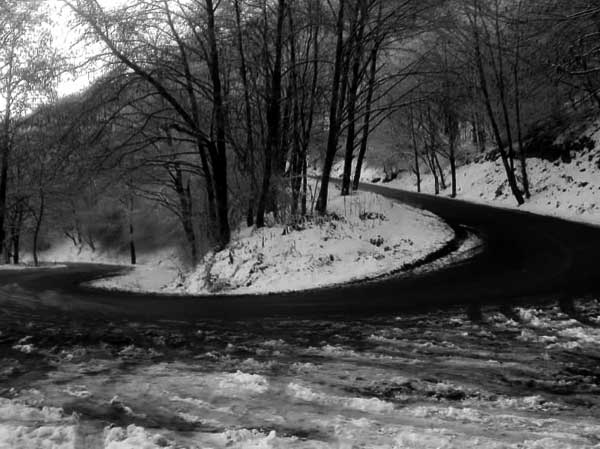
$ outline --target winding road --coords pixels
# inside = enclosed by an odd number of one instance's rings
[[[408,310],[425,310],[451,304],[514,303],[565,300],[600,294],[600,228],[554,218],[377,186],[363,185],[362,188],[417,207],[428,209],[457,229],[462,226],[475,229],[485,242],[485,249],[473,257],[436,270],[420,272],[410,276],[392,276],[376,281],[305,292],[256,296],[173,297],[101,291],[81,286],[82,282],[120,272],[121,267],[86,264],[74,264],[64,268],[17,271],[0,271],[0,315],[6,319],[31,314],[46,318],[55,314],[104,320],[122,318],[143,321],[170,320],[191,322],[203,319],[234,320],[267,316],[317,317],[330,316],[357,317]]]

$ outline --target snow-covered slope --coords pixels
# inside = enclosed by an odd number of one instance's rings
[[[252,228],[243,229],[225,250],[205,256],[203,264],[190,273],[173,272],[169,282],[156,282],[170,277],[163,267],[155,265],[140,267],[125,275],[95,282],[97,287],[143,291],[156,291],[187,294],[233,293],[261,293],[302,290],[380,276],[400,269],[423,258],[442,247],[454,237],[452,229],[436,216],[428,212],[395,203],[379,195],[362,192],[343,198],[336,189],[331,189],[329,209],[331,215],[325,219],[317,218],[295,227],[273,226],[257,230]]]
[[[570,219],[600,224],[600,169],[598,165],[600,158],[600,144],[597,149],[578,152],[570,163],[557,161],[553,162],[537,158],[527,158],[527,167],[532,197],[519,209]],[[457,169],[457,192],[459,198],[506,207],[517,207],[517,203],[512,195],[506,179],[506,175],[500,159],[490,161],[472,162]],[[389,183],[390,186],[412,190],[416,190],[416,177],[408,173]],[[422,192],[434,193],[433,177],[428,173],[422,179]],[[441,192],[445,195],[450,195],[450,187]],[[516,172],[520,174],[520,165],[516,163]],[[446,174],[447,182],[450,183],[450,177]]]
[[[547,126],[529,141],[531,156],[526,160],[531,195],[519,209],[527,211],[596,224],[600,224],[600,119],[589,114],[570,118],[571,123],[558,129]],[[500,158],[493,148],[482,154],[465,142],[465,147],[459,150],[457,174],[457,196],[461,199],[504,207],[518,207],[508,185],[504,168]],[[361,182],[378,183],[385,182],[387,186],[416,191],[417,178],[411,169],[385,169],[382,164],[370,161],[367,153],[366,169],[361,176]],[[425,193],[434,193],[434,179],[421,162],[421,190]],[[444,176],[447,186],[440,194],[449,197],[451,190],[450,168],[443,157],[440,162],[445,165]],[[339,160],[334,166],[332,176],[341,178],[343,171],[343,161]],[[515,169],[518,182],[522,183],[520,162],[515,160]]]

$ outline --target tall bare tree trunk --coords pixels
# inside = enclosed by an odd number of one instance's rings
[[[11,91],[9,87],[5,108],[5,110],[0,139],[0,150],[1,154],[0,167],[0,245],[6,245],[6,234],[5,225],[7,210],[6,205],[7,195],[8,173],[10,146],[10,124],[11,118],[10,113],[12,105]]]
[[[442,167],[441,166],[438,156],[437,151],[436,152],[435,149],[432,152],[432,157],[435,164],[437,168],[439,176],[440,184],[441,189],[444,190],[447,188],[446,180],[444,172]]]
[[[524,194],[527,199],[531,197],[530,191],[525,150],[523,141],[521,117],[521,107],[520,103],[521,98],[520,87],[519,69],[520,63],[520,45],[521,41],[520,26],[516,25],[519,27],[517,31],[517,40],[515,46],[515,58],[513,66],[514,93],[515,97],[515,107],[516,123],[518,135],[519,156],[520,158],[522,183]],[[522,1],[520,0],[518,6],[518,16],[520,16]]]
[[[437,153],[437,149],[438,147],[436,139],[437,133],[437,129],[436,124],[432,115],[430,106],[427,109],[427,117],[429,126],[430,144],[430,152],[431,164],[435,172],[437,168],[437,173],[436,180],[440,179],[439,180],[439,185],[438,189],[436,189],[436,194],[439,193],[439,187],[443,190],[447,189],[444,174]]]
[[[216,140],[209,145],[209,152],[212,156],[213,173],[218,224],[218,249],[222,249],[229,243],[231,236],[229,221],[228,186],[226,144],[226,118],[220,74],[220,69],[215,22],[215,12],[212,0],[205,0],[207,13],[207,36],[209,51],[209,67],[212,85],[212,91],[214,111],[214,124]]]
[[[498,125],[492,106],[485,73],[481,51],[480,43],[480,39],[477,21],[478,6],[474,0],[475,7],[473,11],[474,15],[472,22],[475,51],[475,62],[477,66],[479,77],[479,82],[487,112],[494,134],[496,142],[507,177],[508,182],[512,193],[519,205],[524,203],[523,197],[517,185],[513,170],[511,169],[506,152],[504,149],[502,140]]]
[[[454,128],[451,128],[449,138],[449,160],[451,172],[451,197],[455,198],[457,194],[456,166],[456,157],[455,153],[456,139],[456,132]]]
[[[246,59],[243,42],[241,23],[241,16],[239,0],[235,0],[234,5],[236,20],[236,30],[237,44],[240,61],[240,76],[242,81],[242,85],[244,93],[244,109],[246,125],[246,151],[248,155],[249,174],[250,178],[251,190],[249,197],[246,224],[251,227],[254,223],[254,202],[256,201],[257,189],[257,182],[255,178],[255,163],[254,158],[255,148],[253,132],[251,107],[247,71]]]
[[[345,0],[339,0],[339,6],[336,27],[336,52],[332,82],[332,95],[329,114],[329,128],[327,144],[320,189],[315,209],[319,214],[324,215],[327,210],[328,191],[331,171],[337,150],[339,125],[338,122],[338,109],[341,71],[343,62],[343,48],[344,14]]]
[[[36,218],[34,231],[33,236],[32,250],[34,263],[35,266],[39,266],[38,252],[38,248],[39,236],[44,215],[45,211],[45,195],[42,189],[40,189],[39,194],[40,203],[38,212]]]
[[[508,157],[510,169],[514,174],[514,148],[513,139],[506,97],[503,50],[501,41],[502,37],[499,24],[499,0],[495,0],[495,22],[496,44],[498,63],[497,68],[492,55],[492,63],[496,77],[497,85],[500,98],[503,119],[507,137],[508,151]]]
[[[15,213],[12,225],[11,226],[11,237],[13,250],[12,254],[13,258],[13,263],[17,266],[20,262],[20,240],[22,228],[24,213],[24,199],[20,198],[17,202],[15,206]]]
[[[440,192],[440,187],[439,178],[435,162],[434,155],[434,151],[431,147],[428,151],[429,151],[428,158],[428,163],[434,179],[434,192],[437,196]]]
[[[130,259],[131,265],[136,265],[137,261],[135,241],[134,234],[133,215],[134,209],[134,199],[133,195],[130,195],[129,202],[128,218],[129,224],[129,239],[130,255]],[[190,205],[191,203],[191,197],[190,199]]]
[[[346,139],[346,145],[344,161],[344,167],[342,179],[341,195],[345,196],[350,193],[353,156],[355,147],[356,127],[355,121],[358,90],[361,76],[360,71],[364,47],[363,40],[365,25],[368,10],[366,0],[358,0],[356,6],[355,4],[358,26],[357,35],[352,48],[348,50],[349,54],[353,53],[351,81],[348,99],[348,123]],[[368,133],[363,135],[367,137]],[[365,151],[366,149],[366,140],[365,142]]]
[[[180,204],[180,209],[181,211],[180,218],[190,250],[192,265],[195,266],[198,264],[198,260],[196,236],[193,224],[193,216],[191,192],[190,184],[188,179],[187,185],[184,184],[183,174],[180,166],[175,166],[175,173],[171,175]],[[132,264],[135,264],[134,259],[135,252],[132,252]],[[133,232],[133,228],[131,224],[130,231]]]
[[[267,112],[267,142],[265,148],[263,179],[262,188],[258,204],[256,223],[257,227],[263,227],[265,223],[264,219],[267,203],[271,189],[271,180],[273,164],[280,141],[280,108],[282,89],[282,47],[283,23],[285,11],[285,0],[278,0],[277,25],[275,40],[275,59],[268,97]]]
[[[413,108],[411,104],[409,111],[409,115],[411,135],[411,140],[413,148],[414,160],[414,170],[417,180],[417,190],[420,194],[421,190],[421,176],[419,160],[419,153],[417,144],[416,133],[414,123],[414,117]]]
[[[302,184],[301,207],[301,212],[302,216],[306,216],[307,212],[307,202],[308,190],[307,169],[307,165],[306,152],[303,160],[302,167]]]
[[[371,51],[370,58],[369,81],[368,79],[367,95],[365,109],[366,107],[364,118],[361,144],[356,164],[353,182],[353,190],[357,190],[359,185],[363,162],[368,146],[368,139],[370,132],[370,126],[372,102],[376,79],[378,48],[378,43],[376,43]]]
[[[293,12],[290,8],[288,16],[289,27],[289,31],[290,70],[290,81],[291,91],[289,94],[290,99],[293,103],[292,110],[292,149],[290,169],[290,181],[292,194],[291,207],[291,214],[293,218],[297,217],[302,179],[302,173],[303,169],[302,161],[303,155],[300,131],[301,121],[301,108],[299,94],[296,53],[295,30]]]
[[[315,0],[314,5],[316,8],[316,14],[317,20],[313,30],[312,41],[312,69],[313,67],[307,119],[304,123],[304,112],[301,116],[303,122],[302,155],[302,184],[301,207],[301,212],[304,217],[307,213],[307,204],[308,182],[307,178],[308,164],[307,160],[308,150],[310,144],[316,105],[317,99],[317,92],[318,84],[320,47],[319,43],[320,21],[320,0]],[[313,4],[311,1],[311,13]]]
[[[442,104],[442,108],[445,124],[445,132],[448,137],[448,158],[450,167],[451,185],[451,197],[455,198],[457,193],[456,176],[456,158],[455,151],[456,143],[460,130],[452,92],[451,91],[453,87],[451,82],[448,61],[447,42],[443,41],[443,48],[444,72],[444,92]]]
[[[0,244],[4,244],[6,240],[5,222],[6,212],[7,183],[8,177],[9,149],[8,136],[3,132],[0,152],[2,152],[1,156],[0,179]]]

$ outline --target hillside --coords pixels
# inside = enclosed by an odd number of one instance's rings
[[[600,224],[600,120],[593,120],[587,123],[573,123],[549,140],[547,135],[539,137],[536,142],[536,156],[527,157],[527,170],[530,184],[531,196],[520,209],[528,211],[596,224]],[[497,151],[489,148],[485,153],[464,156],[462,164],[457,169],[457,195],[459,199],[485,203],[505,207],[519,207],[510,191],[502,163]],[[389,174],[390,170],[368,161],[367,166],[361,177],[362,182],[383,183],[389,186],[409,190],[416,190],[416,177],[412,170],[396,170],[397,176],[391,180]],[[421,189],[425,193],[434,194],[434,181],[431,172],[422,173]],[[447,186],[440,194],[446,196],[450,196],[450,169],[446,166],[444,170]],[[341,160],[333,169],[332,176],[341,176],[343,163]],[[520,165],[517,159],[515,166],[518,181],[521,182]],[[539,141],[546,142],[544,148],[539,148]],[[528,148],[535,148],[532,141]]]
[[[241,228],[228,247],[218,253],[208,253],[196,269],[187,271],[174,264],[160,262],[138,267],[124,275],[93,282],[94,287],[135,291],[148,291],[181,294],[255,294],[302,290],[373,278],[392,273],[422,260],[429,255],[441,249],[454,238],[454,231],[438,217],[428,212],[396,203],[376,194],[361,192],[343,198],[333,186],[330,191],[330,214],[326,217],[310,218],[293,226],[272,225],[261,229]]]

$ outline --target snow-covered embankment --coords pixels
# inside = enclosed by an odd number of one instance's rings
[[[308,221],[296,227],[277,225],[260,229],[246,228],[237,233],[228,247],[222,251],[206,255],[202,263],[194,270],[185,272],[172,268],[150,264],[138,267],[126,274],[93,282],[93,286],[103,288],[136,291],[187,294],[257,294],[300,290],[322,287],[381,276],[415,263],[448,244],[454,237],[454,231],[438,217],[429,212],[393,202],[380,195],[366,192],[359,192],[344,198],[333,187],[330,194],[329,216]]]

